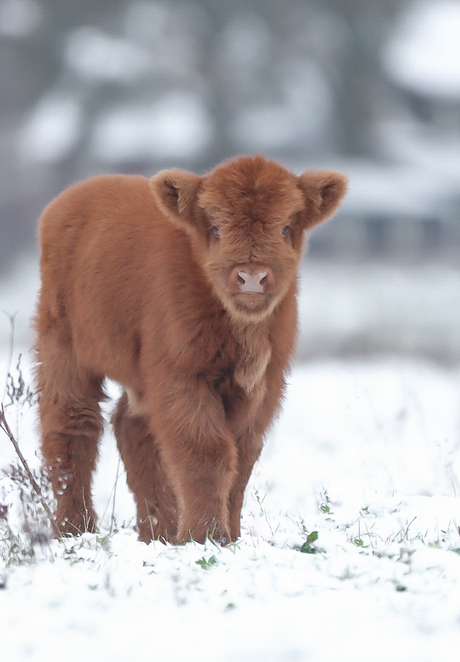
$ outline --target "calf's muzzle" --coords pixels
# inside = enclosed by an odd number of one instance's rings
[[[272,289],[274,282],[273,272],[270,268],[264,265],[252,264],[241,264],[235,266],[231,273],[229,283],[229,289],[232,294],[266,294]]]

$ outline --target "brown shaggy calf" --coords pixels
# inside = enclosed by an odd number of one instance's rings
[[[333,214],[346,190],[346,177],[333,171],[309,171],[297,177],[277,163],[258,156],[229,160],[202,177],[177,169],[162,171],[149,180],[141,176],[101,175],[69,188],[47,206],[39,222],[42,285],[35,324],[42,448],[57,502],[57,523],[61,531],[73,533],[95,529],[96,519],[90,491],[102,421],[99,404],[104,397],[103,382],[106,376],[125,387],[113,417],[114,431],[136,504],[140,540],[159,539],[175,543],[212,537],[223,544],[238,538],[244,492],[254,464],[261,451],[265,433],[279,407],[297,334],[297,270],[304,245],[304,234]]]

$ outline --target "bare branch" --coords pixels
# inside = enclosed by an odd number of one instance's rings
[[[13,434],[6,419],[3,402],[0,406],[0,428],[7,436],[13,445],[16,453],[23,466],[34,491],[37,495],[41,504],[47,515],[51,524],[53,531],[59,540],[61,536],[59,529],[48,505],[41,492],[40,486],[37,483],[29,466],[27,461],[22,453],[18,443]]]

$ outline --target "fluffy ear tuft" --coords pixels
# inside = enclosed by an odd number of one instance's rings
[[[186,231],[191,231],[193,227],[194,216],[193,211],[194,205],[201,182],[201,177],[187,171],[179,169],[162,170],[149,179],[149,185],[157,204],[161,211],[167,218]]]
[[[327,170],[315,170],[305,172],[298,178],[300,187],[304,194],[306,205],[304,213],[302,215],[305,229],[309,230],[332,216],[339,206],[342,199],[347,192],[348,182],[347,177],[343,174],[338,172]]]

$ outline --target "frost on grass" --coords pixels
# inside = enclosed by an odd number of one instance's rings
[[[0,556],[8,566],[33,561],[36,556],[36,550],[44,551],[49,547],[51,536],[51,528],[49,518],[41,500],[31,485],[29,477],[19,462],[11,465],[0,473]],[[52,501],[50,485],[46,475],[42,472],[33,471],[34,479],[48,503]]]
[[[19,355],[14,369],[9,370],[7,377],[4,400],[0,405],[0,430],[14,447],[15,458],[10,465],[0,471],[0,557],[6,565],[19,564],[35,559],[37,549],[48,547],[52,531],[55,525],[51,515],[52,492],[49,478],[43,468],[32,469],[22,453],[17,438],[24,415],[30,410],[36,408],[37,398],[31,386],[25,381],[21,365],[21,355]],[[9,422],[14,419],[14,424]]]

